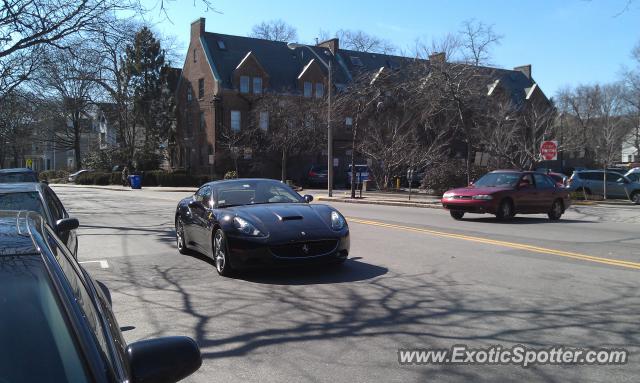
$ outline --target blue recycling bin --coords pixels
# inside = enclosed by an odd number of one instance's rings
[[[141,185],[142,177],[139,175],[130,175],[129,178],[129,182],[132,189],[141,189]]]

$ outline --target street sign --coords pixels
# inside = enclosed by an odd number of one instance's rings
[[[33,160],[31,159],[27,159],[26,162],[26,167],[29,168],[33,168]]]
[[[552,141],[543,141],[540,147],[540,153],[543,159],[544,160],[549,161],[553,160],[557,160],[558,148],[558,142],[554,140]]]

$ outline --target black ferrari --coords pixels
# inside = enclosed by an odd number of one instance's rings
[[[284,183],[268,179],[236,179],[206,183],[194,195],[180,201],[177,207],[175,217],[176,239],[179,252],[183,254],[193,250],[213,258],[218,274],[225,276],[230,275],[233,271],[256,267],[296,265],[312,263],[325,263],[342,264],[346,259],[350,248],[349,229],[345,219],[335,208],[320,204],[309,204],[314,198],[309,195],[301,196]]]

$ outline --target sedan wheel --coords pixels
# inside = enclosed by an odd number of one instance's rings
[[[553,204],[550,211],[548,212],[548,216],[550,220],[559,220],[561,217],[563,213],[563,208],[562,204],[559,200],[555,200]]]
[[[456,220],[461,220],[463,217],[465,212],[461,211],[450,210],[450,215]]]
[[[185,236],[184,225],[181,218],[178,218],[176,224],[176,240],[179,253],[184,254],[188,254],[188,248],[186,244],[186,240]]]
[[[636,191],[638,192],[634,192],[631,196],[631,201],[636,204],[640,205],[640,191]]]
[[[229,261],[229,255],[225,237],[224,232],[220,229],[218,229],[215,234],[214,239],[214,260],[216,268],[219,275],[223,276],[227,276],[231,275],[232,271],[231,266],[228,261]]]
[[[514,217],[515,215],[514,209],[513,207],[513,203],[509,200],[505,200],[501,202],[501,203],[496,214],[496,217],[501,220],[508,220]]]

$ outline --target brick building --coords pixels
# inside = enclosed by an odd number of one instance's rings
[[[251,123],[250,112],[259,115],[259,127],[268,131],[269,115],[252,109],[252,105],[265,91],[285,93],[301,97],[324,97],[328,86],[328,66],[332,67],[332,89],[338,91],[346,87],[359,71],[375,71],[385,68],[397,69],[409,58],[383,54],[351,51],[340,48],[338,39],[333,39],[314,45],[291,47],[283,42],[205,32],[205,18],[200,18],[191,24],[190,41],[188,52],[177,87],[177,129],[172,141],[170,164],[175,169],[183,169],[196,174],[213,174],[220,176],[230,169],[226,160],[229,154],[222,150],[217,133],[223,126],[236,130],[241,130]],[[515,99],[528,99],[536,98],[549,102],[531,76],[531,65],[509,70],[490,68],[495,81],[488,85],[488,95],[505,92]],[[338,165],[335,173],[337,184],[344,178],[351,154],[348,130],[351,120],[347,119],[331,123],[334,130],[334,157]],[[288,173],[292,179],[300,180],[312,164],[326,164],[326,151],[319,153],[311,153],[290,163]],[[279,158],[272,163],[273,169],[263,167],[259,175],[244,171],[242,176],[255,175],[278,178]],[[251,153],[237,147],[241,153],[240,158],[251,162]],[[445,59],[440,56],[434,56],[429,59]]]

